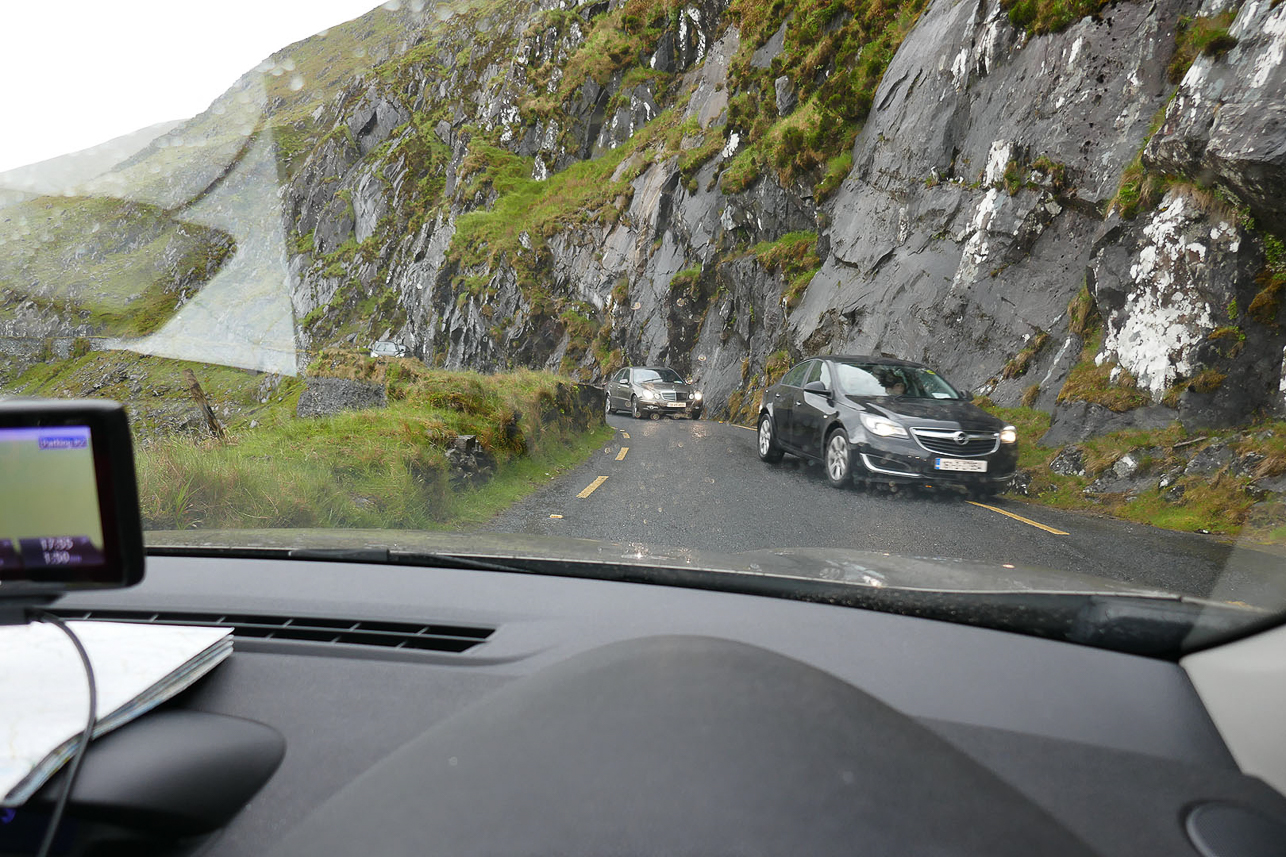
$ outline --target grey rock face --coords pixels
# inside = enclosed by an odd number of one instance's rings
[[[772,62],[783,50],[786,30],[786,26],[784,22],[775,33],[761,46],[754,51],[751,58],[751,66],[760,69],[769,68]]]
[[[1049,469],[1055,473],[1067,476],[1086,476],[1086,468],[1083,451],[1080,447],[1069,445],[1058,453],[1050,462]]]
[[[1085,489],[1085,494],[1102,494],[1115,493],[1136,494],[1151,488],[1154,478],[1147,475],[1144,466],[1145,457],[1150,453],[1146,450],[1131,450],[1122,456]]]
[[[784,75],[775,79],[774,83],[775,91],[775,102],[778,115],[784,117],[793,111],[798,103],[798,99],[793,86],[789,78]]]
[[[1281,62],[1286,44],[1286,7],[1266,2],[1244,2],[1228,33],[1238,41],[1224,56],[1199,56],[1188,71],[1165,115],[1165,122],[1145,152],[1145,162],[1161,171],[1199,177],[1231,191],[1249,205],[1257,218],[1279,233],[1286,231],[1286,202],[1280,190],[1286,181],[1286,66]]]
[[[384,386],[336,378],[311,377],[307,379],[307,388],[300,396],[297,408],[297,416],[304,417],[330,416],[345,410],[358,410],[372,408],[382,408],[387,406],[387,396]]]
[[[1246,316],[1245,308],[1252,304],[1259,285],[1255,280],[1264,263],[1256,238],[1238,226],[1229,211],[1213,210],[1190,190],[1177,189],[1167,194],[1156,210],[1130,224],[1110,217],[1096,246],[1087,277],[1105,321],[1105,336],[1099,360],[1112,360],[1133,375],[1139,386],[1158,402],[1169,389],[1209,368],[1224,376],[1215,390],[1185,390],[1180,399],[1180,418],[1190,429],[1232,424],[1258,411],[1280,409],[1281,359],[1286,340],[1278,329]],[[1218,330],[1225,339],[1210,338]]]
[[[495,460],[493,456],[481,447],[475,435],[460,435],[453,440],[445,452],[445,456],[451,468],[451,478],[453,482],[474,486],[485,483],[494,474]]]
[[[1139,408],[1121,414],[1097,404],[1082,402],[1070,402],[1057,405],[1055,409],[1049,430],[1036,442],[1042,447],[1055,447],[1070,443],[1078,443],[1090,438],[1128,429],[1164,429],[1177,419],[1178,415],[1175,410],[1162,406]]]
[[[386,140],[394,128],[410,120],[410,115],[400,104],[381,95],[378,90],[372,89],[365,94],[358,105],[350,113],[346,125],[363,156],[367,154]]]
[[[783,186],[771,169],[737,195],[720,190],[720,171],[746,143],[735,128],[719,127],[728,105],[727,68],[741,40],[718,0],[683,7],[644,64],[680,79],[623,87],[624,72],[560,91],[561,64],[583,43],[592,9],[582,6],[562,29],[494,16],[484,45],[470,32],[403,93],[381,91],[382,83],[356,85],[333,117],[336,130],[297,173],[290,194],[297,235],[313,234],[315,258],[356,239],[364,250],[335,278],[319,263],[299,261],[296,311],[304,315],[355,288],[360,299],[393,290],[398,317],[393,334],[428,362],[484,370],[523,365],[600,375],[604,352],[632,361],[664,362],[701,377],[713,414],[735,396],[752,397],[770,354],[792,359],[817,351],[887,352],[931,363],[963,388],[985,388],[998,404],[1013,405],[1034,385],[1036,405],[1055,412],[1046,444],[1070,443],[1120,428],[1217,425],[1282,406],[1282,333],[1245,320],[1263,258],[1261,242],[1219,207],[1181,190],[1129,223],[1106,210],[1174,87],[1163,78],[1180,16],[1197,12],[1197,0],[1112,5],[1056,34],[1029,38],[1010,25],[997,0],[931,1],[889,65],[852,151],[853,169],[836,192],[819,203],[812,175]],[[637,172],[613,215],[567,226],[472,268],[451,255],[457,218],[497,201],[495,188],[459,180],[480,128],[512,152],[533,159],[532,178],[545,180],[579,160],[618,148],[664,108],[675,91],[689,98],[683,117],[724,138],[723,152],[682,175],[678,158],[625,159],[615,177]],[[1282,103],[1278,24],[1285,8],[1247,3],[1237,26],[1248,35],[1223,59],[1199,59],[1144,160],[1178,170],[1224,170],[1230,192],[1252,194],[1261,173],[1276,188],[1273,105]],[[1131,372],[1156,403],[1172,392],[1180,405],[1116,414],[1096,405],[1054,402],[1084,343],[1068,329],[1066,306],[1088,284],[1104,321],[1101,358]],[[815,232],[821,268],[799,301],[786,305],[781,272],[765,270],[748,249],[793,231]],[[538,271],[541,291],[610,325],[598,353],[572,340],[554,310],[536,305],[519,271]],[[404,94],[419,111],[436,111],[432,163],[402,155],[408,135],[399,128]],[[444,205],[406,229],[402,189],[442,173]],[[1001,379],[1001,369],[1042,330],[1050,336],[1021,377]],[[784,44],[784,28],[753,52],[751,66],[771,69]],[[557,115],[523,113],[519,99],[561,94]],[[794,110],[791,80],[778,79],[776,108]],[[676,273],[700,271],[692,291],[671,290]],[[1184,387],[1208,369],[1224,380]],[[691,135],[683,151],[714,138]]]
[[[1185,475],[1211,475],[1229,466],[1233,461],[1233,452],[1224,443],[1213,443],[1196,453],[1189,461],[1184,470]]]
[[[854,167],[831,206],[830,255],[791,322],[793,344],[803,346],[829,310],[865,320],[831,345],[837,350],[893,353],[935,364],[958,384],[975,389],[995,374],[1037,328],[1062,339],[1066,304],[1082,283],[1101,203],[1113,195],[1121,172],[1143,142],[1149,119],[1164,102],[1168,91],[1155,58],[1171,38],[1181,2],[1162,2],[1151,10],[1124,4],[1105,8],[1103,24],[1085,18],[1058,35],[1024,40],[1009,24],[996,2],[931,3],[885,73],[871,114],[853,149]],[[1030,165],[1042,157],[1063,165],[1071,187],[1057,194],[1040,186]],[[1024,388],[1008,383],[992,396],[1001,403],[1016,403]],[[1012,196],[1002,185],[1007,171],[1024,179]]]

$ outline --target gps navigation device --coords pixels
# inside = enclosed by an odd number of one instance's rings
[[[127,587],[140,581],[143,575],[144,557],[132,445],[125,411],[119,403],[96,400],[0,400],[0,603],[17,599],[43,601],[73,590]]]

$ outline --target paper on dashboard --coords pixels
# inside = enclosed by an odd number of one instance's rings
[[[44,623],[0,627],[0,808],[22,805],[70,757],[79,744],[88,714],[88,688],[81,660],[68,637],[57,627]],[[95,737],[123,725],[190,686],[232,652],[231,629],[71,620],[68,624],[82,641],[93,667],[98,698]]]

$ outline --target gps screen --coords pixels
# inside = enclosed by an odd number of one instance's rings
[[[103,527],[100,512],[94,454],[89,426],[0,428],[0,542],[0,581],[75,581],[84,574],[100,570],[105,563]]]

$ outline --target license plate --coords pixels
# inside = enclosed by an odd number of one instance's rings
[[[669,402],[668,406],[672,408],[685,408],[687,404],[686,402]]]
[[[935,458],[935,468],[939,470],[967,472],[986,472],[988,463],[984,460],[968,460],[948,458]]]

